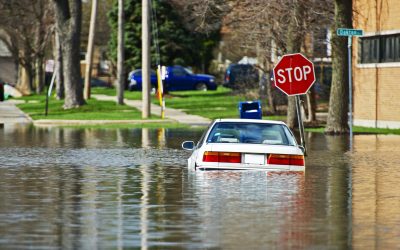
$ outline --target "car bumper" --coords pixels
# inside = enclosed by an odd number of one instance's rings
[[[196,164],[195,170],[204,170],[202,171],[211,170],[252,170],[273,171],[279,171],[300,172],[304,172],[305,170],[305,166],[282,165],[262,165],[240,164],[226,164],[204,165],[202,164],[198,165]]]

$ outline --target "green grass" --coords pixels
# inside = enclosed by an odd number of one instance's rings
[[[202,116],[210,119],[223,118],[235,118],[239,117],[238,104],[241,101],[248,101],[243,97],[232,94],[232,90],[224,87],[220,87],[215,91],[179,91],[171,92],[165,96],[166,106],[169,108],[179,109],[189,114]],[[116,96],[116,90],[108,88],[92,88],[92,94],[102,94],[112,96]],[[140,91],[124,91],[124,97],[131,100],[141,100],[142,96]],[[286,116],[266,116],[262,119],[275,120],[285,120]],[[152,94],[152,103],[158,105],[159,105],[159,100]]]
[[[165,98],[166,106],[172,108],[179,109],[189,114],[202,116],[210,119],[223,118],[235,118],[239,117],[238,105],[240,101],[248,101],[243,97],[233,94],[231,89],[220,87],[215,91],[178,91],[169,93]],[[158,100],[153,100],[153,104],[158,104]]]
[[[93,99],[88,100],[87,104],[77,108],[65,110],[63,108],[64,101],[51,98],[49,104],[48,115],[45,116],[45,95],[33,95],[30,96],[19,98],[21,100],[25,100],[26,102],[22,104],[18,104],[18,107],[26,113],[30,115],[32,119],[36,120],[41,119],[55,119],[78,120],[141,120],[141,112],[134,108],[124,105],[117,105],[111,101],[100,101]],[[153,115],[151,119],[158,119],[160,118]]]
[[[353,133],[358,134],[391,134],[400,135],[400,129],[391,129],[375,128],[363,127],[357,126],[353,126]],[[321,128],[307,128],[304,130],[311,132],[324,133],[324,127],[319,127]]]
[[[101,94],[111,96],[116,96],[116,89],[114,88],[103,88],[97,87],[91,89],[91,94]],[[124,98],[126,98],[132,100],[140,100],[142,99],[142,95],[141,91],[131,91],[125,90],[124,93]]]

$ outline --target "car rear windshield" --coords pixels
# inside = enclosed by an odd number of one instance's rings
[[[281,124],[250,123],[238,122],[220,122],[215,124],[210,133],[207,139],[207,143],[244,143],[259,144],[282,145],[296,145],[295,139],[289,129],[285,125]]]

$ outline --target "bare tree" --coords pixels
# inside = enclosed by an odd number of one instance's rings
[[[287,53],[306,52],[307,56],[312,56],[312,50],[307,48],[307,39],[314,33],[332,23],[332,0],[231,0],[200,0],[180,1],[170,0],[177,6],[183,10],[182,12],[187,21],[187,25],[191,25],[201,30],[211,30],[223,26],[230,41],[232,54],[245,54],[257,56],[258,60],[258,67],[264,77],[259,79],[268,79],[274,63],[279,56]],[[268,102],[268,110],[274,113],[275,107],[272,84],[267,82],[261,82],[261,91],[266,91]],[[294,101],[289,97],[287,122],[290,127],[294,127],[296,120]],[[247,87],[241,91],[248,91]]]
[[[64,108],[67,109],[78,107],[86,103],[83,98],[83,90],[80,71],[80,38],[81,24],[82,4],[81,0],[53,0],[56,17],[56,25],[60,40],[61,46],[63,65],[63,70],[65,93]]]
[[[64,82],[63,69],[62,50],[59,35],[57,31],[56,32],[55,30],[54,35],[53,53],[55,64],[55,69],[56,79],[55,77],[56,83],[56,96],[58,100],[60,100],[64,98]]]
[[[27,0],[14,1],[0,0],[0,8],[3,14],[0,20],[0,27],[3,31],[0,35],[1,39],[5,40],[11,52],[19,65],[19,74],[17,86],[25,93],[30,93],[34,88],[35,73],[37,76],[37,91],[40,93],[44,86],[43,71],[43,66],[44,54],[51,37],[53,22],[53,10],[47,1],[43,0],[35,1],[34,2]]]

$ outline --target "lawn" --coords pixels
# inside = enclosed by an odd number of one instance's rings
[[[248,101],[242,96],[233,94],[232,90],[221,86],[215,91],[179,91],[171,92],[165,95],[166,108],[170,108],[179,109],[187,113],[202,116],[210,119],[223,118],[235,118],[239,117],[238,105],[240,101]],[[112,96],[116,95],[116,89],[96,88],[92,88],[92,94],[102,94]],[[141,100],[141,91],[124,91],[124,98],[132,100]],[[286,116],[270,116],[268,117],[264,117],[264,119],[285,120]],[[159,105],[159,101],[153,93],[151,99],[153,104]]]
[[[97,87],[95,88],[91,88],[91,94],[101,94],[111,96],[116,96],[116,89],[114,88],[105,88]],[[125,90],[124,93],[124,98],[132,100],[140,100],[142,99],[142,95],[141,91],[131,91]]]
[[[239,118],[239,113],[238,106],[240,101],[250,101],[239,95],[234,95],[231,89],[225,88],[220,86],[216,91],[180,91],[172,92],[165,97],[166,106],[172,108],[179,109],[189,114],[199,115],[210,119],[223,118]],[[264,117],[264,119],[276,119],[281,120],[285,118],[281,116]],[[154,99],[153,103],[158,103],[158,101]]]
[[[45,117],[45,95],[33,95],[20,98],[18,99],[26,101],[22,104],[18,104],[18,107],[26,113],[30,115],[34,120],[43,119],[55,119],[78,120],[141,120],[141,112],[134,108],[124,105],[116,105],[115,102],[109,101],[100,101],[93,99],[88,100],[86,105],[77,108],[65,110],[63,107],[64,101],[53,98],[50,99],[49,104],[48,115]],[[160,117],[152,116],[152,119],[157,119]]]

